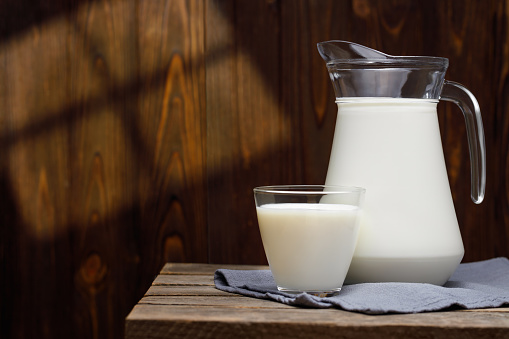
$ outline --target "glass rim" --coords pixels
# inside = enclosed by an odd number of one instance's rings
[[[355,186],[331,185],[269,185],[267,186],[260,186],[253,189],[254,193],[279,194],[292,194],[296,195],[317,194],[336,194],[359,193],[363,193],[367,190],[361,187]]]

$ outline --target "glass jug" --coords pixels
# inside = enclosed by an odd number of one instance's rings
[[[355,253],[347,277],[346,283],[394,281],[429,283],[443,286],[463,259],[464,250],[449,185],[442,147],[436,107],[440,99],[457,103],[464,115],[466,124],[471,166],[471,198],[477,205],[483,201],[485,186],[485,141],[479,106],[474,96],[460,84],[444,80],[449,59],[437,57],[409,57],[391,56],[357,44],[343,41],[318,42],[319,53],[325,61],[335,91],[338,114],[326,181],[326,185],[339,185],[358,186],[366,188],[363,219]]]

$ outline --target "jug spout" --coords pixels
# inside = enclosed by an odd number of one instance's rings
[[[335,40],[317,43],[318,51],[326,63],[337,99],[345,97],[379,97],[400,98],[439,99],[448,65],[448,59],[439,57],[392,56],[358,44],[344,41]]]
[[[390,59],[391,56],[381,52],[355,43],[345,41],[336,40],[332,41],[321,42],[317,44],[318,50],[320,54],[325,61],[327,63],[339,60],[356,60],[375,59],[377,60]]]

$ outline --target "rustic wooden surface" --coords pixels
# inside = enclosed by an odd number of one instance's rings
[[[331,85],[323,63],[316,50],[316,42],[332,39],[350,40],[393,54],[442,56],[451,59],[447,79],[463,83],[477,96],[482,109],[487,148],[487,186],[485,202],[477,207],[470,200],[469,158],[462,115],[453,104],[440,103],[439,114],[445,154],[453,196],[466,250],[465,262],[509,255],[509,5],[507,1],[403,0],[266,0],[246,1],[224,0],[59,0],[6,0],[0,2],[0,334],[7,338],[122,338],[126,314],[142,296],[166,261],[243,264],[266,264],[256,221],[251,188],[263,184],[320,183],[324,181],[334,129],[336,111]]]
[[[440,312],[401,315],[397,314],[377,316],[348,312],[336,309],[308,309],[290,306],[271,301],[240,296],[215,289],[213,279],[213,272],[218,268],[249,269],[261,269],[252,266],[196,265],[192,264],[166,264],[148,291],[127,317],[125,339],[182,337],[197,338],[312,338],[449,338],[453,337],[472,338],[506,338],[509,331],[509,308]]]

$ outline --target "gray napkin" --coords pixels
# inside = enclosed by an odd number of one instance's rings
[[[326,308],[335,307],[345,310],[371,314],[402,313],[414,313],[443,310],[453,308],[470,309],[509,306],[509,260],[505,258],[495,258],[490,260],[461,264],[446,284],[442,286],[414,283],[367,283],[351,285],[345,285],[337,296],[321,298],[304,293],[298,294],[291,294],[278,291],[270,270],[232,270],[220,269],[215,272],[214,279],[216,288],[224,291],[241,294],[247,296],[277,301],[286,304],[314,308]]]

